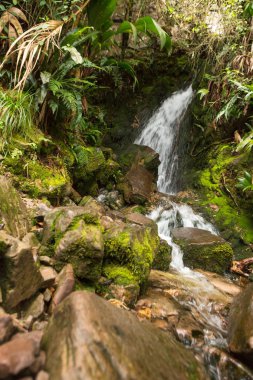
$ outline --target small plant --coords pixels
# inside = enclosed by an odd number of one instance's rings
[[[14,90],[5,90],[0,87],[0,134],[4,139],[9,140],[14,134],[18,133],[24,136],[28,136],[34,126],[33,99],[31,95],[27,93],[22,92],[18,92]]]
[[[253,189],[253,179],[252,174],[246,171],[244,171],[243,177],[238,178],[238,182],[236,186],[238,188],[242,190],[243,192],[248,191],[252,191]]]

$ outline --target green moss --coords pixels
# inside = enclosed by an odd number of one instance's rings
[[[121,232],[115,233],[113,235],[105,236],[105,257],[115,263],[122,265],[126,265],[137,279],[139,284],[145,281],[148,276],[159,244],[159,240],[158,236],[153,234],[150,228],[143,229],[129,228]]]
[[[171,253],[172,249],[168,244],[166,241],[161,241],[160,245],[159,243],[159,248],[156,254],[155,258],[153,262],[152,268],[158,270],[164,271],[168,271],[170,266],[171,260]]]
[[[198,190],[198,194],[201,198],[195,202],[202,207],[202,211],[217,225],[223,237],[230,240],[234,248],[237,259],[245,257],[251,256],[251,252],[244,244],[253,243],[253,221],[252,214],[249,209],[249,203],[245,202],[245,195],[241,198],[235,187],[238,175],[249,162],[250,158],[247,152],[236,156],[233,153],[233,145],[222,144],[210,151],[207,158],[208,166],[198,172],[195,186]],[[213,206],[217,206],[214,212]]]
[[[200,244],[188,244],[180,240],[176,240],[176,242],[181,248],[184,253],[184,264],[192,268],[199,268],[204,270],[208,270],[216,273],[223,274],[229,267],[231,263],[233,256],[233,250],[230,244],[226,243],[227,242],[206,245]]]
[[[132,273],[131,273],[129,269],[125,267],[116,265],[107,265],[103,267],[103,269],[102,274],[106,276],[108,279],[113,280],[114,283],[118,285],[125,285],[125,286],[138,283],[135,277]]]
[[[5,157],[4,163],[8,170],[15,175],[16,184],[18,185],[19,189],[33,197],[41,197],[45,196],[51,199],[63,196],[66,192],[66,188],[70,182],[70,179],[68,174],[63,167],[59,167],[55,165],[45,165],[40,161],[27,158],[9,157]]]

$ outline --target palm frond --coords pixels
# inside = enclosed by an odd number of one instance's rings
[[[55,48],[59,48],[59,40],[64,22],[55,20],[50,20],[37,25],[36,25],[20,35],[11,45],[4,58],[3,62],[0,67],[0,71],[3,66],[10,57],[17,53],[17,56],[15,72],[15,82],[16,84],[15,89],[22,90],[28,77],[35,69],[37,65],[49,52]]]

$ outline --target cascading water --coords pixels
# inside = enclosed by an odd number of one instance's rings
[[[177,92],[163,102],[159,109],[156,111],[142,131],[140,135],[135,142],[136,144],[149,146],[158,153],[161,163],[158,170],[158,179],[157,186],[159,191],[168,194],[174,194],[180,190],[177,185],[178,184],[179,154],[179,142],[181,134],[180,128],[193,97],[193,93],[192,86],[187,87],[189,88]],[[159,235],[162,239],[166,240],[172,248],[172,260],[171,267],[187,275],[195,274],[183,265],[183,254],[180,249],[172,240],[170,231],[174,228],[179,227],[194,227],[210,231],[214,234],[217,234],[216,229],[199,215],[195,214],[190,206],[186,205],[182,205],[171,202],[171,209],[165,210],[160,206],[148,216],[157,222]]]
[[[181,131],[180,130],[181,123],[190,104],[193,96],[193,91],[191,86],[184,91],[179,91],[174,94],[163,102],[157,112],[155,112],[142,132],[135,142],[136,144],[149,146],[156,151],[159,155],[161,163],[158,172],[158,190],[165,193],[172,194],[178,191],[177,185],[179,161],[178,143],[180,138]]]
[[[183,122],[189,106],[193,97],[193,91],[191,86],[185,90],[174,93],[171,97],[164,101],[160,107],[154,114],[135,142],[136,144],[149,146],[156,151],[159,155],[161,163],[159,167],[157,187],[160,192],[170,194],[174,194],[180,190],[178,187],[179,165],[179,142],[181,135],[180,127]],[[147,216],[157,223],[159,236],[169,244],[172,248],[172,257],[171,268],[176,271],[181,275],[186,277],[191,280],[191,294],[195,294],[194,301],[186,306],[192,309],[196,309],[205,321],[207,326],[214,327],[216,331],[216,341],[221,341],[225,344],[222,333],[222,327],[223,321],[219,316],[210,312],[212,305],[209,301],[208,294],[214,294],[217,290],[208,280],[203,274],[191,270],[183,265],[183,253],[178,245],[174,243],[171,234],[172,228],[185,227],[192,227],[207,230],[214,234],[219,234],[214,226],[206,221],[202,216],[196,214],[189,205],[179,204],[171,201],[169,207],[159,206]],[[207,327],[206,334],[206,340],[208,341],[209,331]]]

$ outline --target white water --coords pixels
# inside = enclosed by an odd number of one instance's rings
[[[180,136],[180,129],[185,115],[193,97],[193,91],[191,85],[185,90],[176,92],[170,97],[164,101],[160,107],[151,118],[135,142],[136,144],[149,146],[156,151],[159,155],[161,163],[158,172],[158,179],[157,186],[159,191],[169,194],[173,194],[181,189],[177,189],[178,170],[179,159],[178,148]],[[157,223],[159,236],[169,244],[172,248],[172,260],[171,267],[186,275],[194,277],[201,276],[183,265],[183,254],[180,248],[173,241],[171,235],[171,229],[179,227],[193,227],[207,230],[217,235],[216,229],[210,223],[206,222],[202,216],[195,214],[190,206],[183,204],[177,204],[172,201],[170,210],[165,210],[161,207],[157,208],[148,216]]]
[[[179,91],[174,94],[163,102],[159,109],[153,115],[135,142],[136,144],[149,146],[156,151],[159,155],[161,163],[158,173],[158,183],[157,183],[159,191],[171,194],[177,192],[176,184],[178,176],[178,166],[179,162],[178,147],[178,142],[180,138],[180,129],[181,123],[190,104],[193,96],[193,91],[191,85],[184,91]]]

